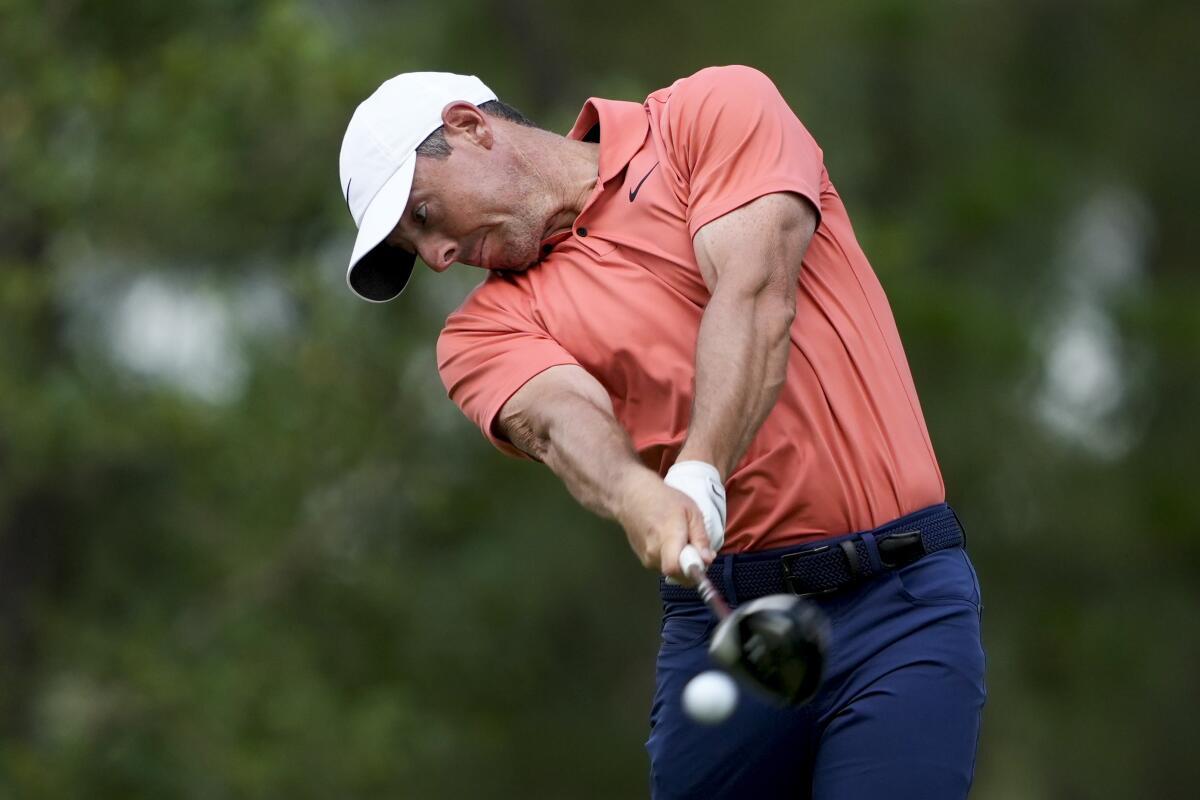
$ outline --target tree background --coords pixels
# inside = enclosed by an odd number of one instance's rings
[[[640,797],[646,794],[645,740],[657,630],[656,582],[631,558],[619,529],[580,510],[546,470],[497,455],[444,396],[432,354],[439,323],[480,275],[469,267],[419,275],[401,302],[369,307],[345,292],[342,275],[354,232],[337,189],[337,148],[353,107],[388,76],[414,68],[473,72],[547,128],[565,132],[586,96],[636,99],[708,64],[747,63],[767,71],[820,142],[863,244],[891,297],[952,500],[966,522],[984,589],[989,691],[974,798],[1191,797],[1200,778],[1193,723],[1200,708],[1200,537],[1196,411],[1200,403],[1200,289],[1196,253],[1198,6],[1189,2],[903,2],[696,4],[496,2],[0,0],[0,798]]]

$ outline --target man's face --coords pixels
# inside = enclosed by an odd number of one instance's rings
[[[394,231],[387,237],[388,244],[416,253],[432,269],[441,273],[455,262],[497,270],[523,270],[538,261],[541,240],[546,234],[545,200],[528,171],[520,169],[522,162],[495,121],[467,103],[450,105],[444,113],[444,135],[453,152],[443,159],[418,154],[408,204]]]

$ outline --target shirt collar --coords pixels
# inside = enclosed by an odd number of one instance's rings
[[[583,141],[597,124],[603,132],[602,137],[590,137],[599,144],[598,172],[599,183],[577,218],[582,218],[607,182],[621,173],[644,143],[649,129],[649,123],[645,108],[642,104],[625,101],[617,101],[590,97],[583,107],[567,138]],[[571,236],[571,229],[554,232],[540,242],[541,257],[548,255],[555,246]]]
[[[589,98],[583,107],[573,127],[567,135],[570,139],[581,140],[599,123],[601,134],[599,141],[599,164],[598,177],[603,184],[619,174],[641,148],[648,133],[649,123],[644,105],[640,103],[593,98]]]

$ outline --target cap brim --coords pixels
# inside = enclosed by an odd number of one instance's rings
[[[363,215],[347,272],[347,283],[350,289],[361,298],[373,302],[386,302],[395,298],[403,291],[412,275],[415,255],[387,244],[384,240],[393,230],[407,206],[415,167],[415,152],[407,158],[372,199]]]

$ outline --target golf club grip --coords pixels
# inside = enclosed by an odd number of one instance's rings
[[[690,580],[696,584],[697,590],[705,604],[721,619],[728,617],[731,612],[728,606],[707,576],[703,560],[694,546],[688,544],[681,550],[679,558],[681,569]]]
[[[698,551],[693,545],[689,544],[684,546],[679,555],[679,561],[682,573],[695,583],[699,584],[705,572],[705,566],[703,560]]]

